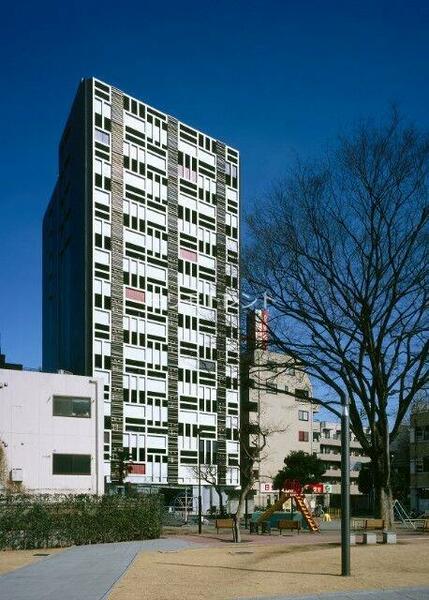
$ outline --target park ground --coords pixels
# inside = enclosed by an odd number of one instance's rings
[[[429,539],[405,540],[396,545],[358,546],[351,548],[352,576],[348,578],[340,577],[340,549],[336,542],[318,542],[313,538],[312,543],[299,543],[297,536],[293,541],[275,538],[269,543],[259,544],[255,542],[234,545],[229,543],[162,553],[140,553],[123,577],[114,588],[108,600],[189,600],[205,598],[212,600],[222,600],[251,597],[304,595],[316,593],[397,588],[429,585]]]
[[[36,563],[42,559],[62,551],[61,547],[52,549],[29,550],[11,551],[0,551],[0,576],[30,564]]]
[[[404,588],[403,598],[429,598],[429,535],[403,531],[398,534],[398,545],[352,546],[352,575],[348,578],[340,577],[340,551],[338,531],[326,531],[314,536],[309,533],[263,536],[245,534],[242,544],[233,544],[229,532],[218,534],[213,529],[198,536],[191,530],[188,535],[170,535],[167,531],[161,540],[75,547],[66,549],[0,552],[0,597],[5,600],[43,600],[60,596],[64,600],[74,600],[78,597],[87,600],[192,600],[201,599],[220,600],[303,596],[333,592],[351,592],[355,590],[398,590],[394,598],[402,598],[400,589]],[[422,588],[414,595],[408,595],[405,588]],[[50,554],[45,557],[38,554]]]

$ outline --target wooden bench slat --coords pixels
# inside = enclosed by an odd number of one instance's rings
[[[383,519],[365,519],[364,524],[364,529],[367,530],[374,530],[378,529],[381,530],[385,529],[385,520]]]
[[[233,519],[217,519],[215,523],[217,529],[226,528],[233,528],[234,524],[234,523]]]
[[[280,520],[277,525],[278,528],[281,534],[282,529],[283,530],[297,530],[299,534],[301,528],[301,524],[299,521],[295,521],[290,519],[286,519],[284,520]]]

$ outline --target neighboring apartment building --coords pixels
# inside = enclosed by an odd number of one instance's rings
[[[317,421],[313,430],[314,450],[319,458],[325,463],[326,471],[322,479],[325,490],[330,495],[326,499],[331,505],[340,506],[341,480],[341,425],[335,422]],[[358,483],[359,471],[362,464],[370,461],[369,457],[365,455],[360,444],[351,431],[350,433],[350,492],[352,496],[356,496],[360,494],[358,487]]]
[[[242,358],[243,380],[246,384],[242,386],[242,422],[245,427],[249,423],[258,423],[263,429],[274,431],[267,438],[267,445],[263,451],[257,466],[258,480],[255,486],[255,504],[264,506],[269,501],[273,501],[277,493],[272,486],[272,479],[284,465],[283,460],[290,452],[299,450],[316,455],[325,463],[326,472],[321,481],[324,485],[324,503],[328,506],[339,502],[341,475],[341,426],[337,423],[331,423],[316,420],[319,407],[305,399],[313,394],[308,374],[297,369],[292,360],[283,354],[269,351],[268,344],[267,311],[256,310],[249,313],[247,332],[248,351]],[[368,461],[354,435],[350,432],[351,474],[351,493],[354,497],[359,494],[357,483],[360,465]]]
[[[257,472],[257,481],[254,487],[255,494],[254,505],[265,506],[268,501],[273,501],[277,493],[272,486],[272,479],[284,465],[284,458],[292,450],[301,450],[312,454],[314,450],[313,438],[314,420],[318,408],[305,399],[312,393],[310,381],[306,374],[297,370],[292,360],[280,353],[268,351],[268,330],[267,326],[268,312],[264,310],[249,311],[247,322],[247,351],[242,357],[241,420],[245,432],[249,423],[256,424],[263,430],[272,432],[266,437],[266,445],[255,468]],[[302,401],[285,392],[302,396]],[[250,434],[250,442],[244,439],[244,443],[254,443]],[[258,446],[261,441],[254,439]]]
[[[429,400],[417,402],[413,408],[410,421],[410,502],[411,508],[419,512],[429,511]]]
[[[0,488],[12,488],[34,493],[79,493],[102,494],[104,490],[103,457],[103,428],[102,383],[86,377],[16,370],[0,369],[0,484]]]
[[[86,79],[81,82],[60,143],[58,180],[43,222],[43,370],[65,370],[102,379],[104,388],[105,437],[104,441],[106,481],[118,482],[118,459],[124,448],[134,461],[127,481],[143,485],[169,486],[173,489],[197,484],[196,463],[215,465],[220,483],[230,487],[239,485],[239,449],[237,439],[239,412],[239,330],[238,326],[239,252],[239,156],[237,150],[111,86],[95,79]]]
[[[314,417],[318,409],[304,398],[312,393],[308,375],[296,371],[291,360],[290,366],[285,366],[285,355],[266,350],[255,350],[249,368],[250,387],[242,386],[242,424],[252,423],[260,425],[261,430],[273,432],[267,436],[266,445],[260,456],[260,461],[255,467],[258,471],[258,479],[254,488],[255,492],[254,503],[259,506],[264,506],[268,500],[272,501],[276,493],[272,486],[272,479],[284,465],[284,458],[292,450],[302,450],[310,454],[314,451],[313,437]],[[302,394],[303,400],[297,400],[292,396],[288,396],[285,392]]]

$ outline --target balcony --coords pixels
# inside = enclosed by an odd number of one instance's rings
[[[341,452],[336,453],[330,452],[326,453],[322,452],[317,453],[317,458],[325,462],[341,462]],[[366,463],[370,461],[370,458],[367,456],[362,456],[360,455],[356,456],[351,453],[350,456],[350,461],[353,465],[353,463]]]
[[[327,469],[323,476],[324,477],[331,478],[335,477],[336,478],[341,478],[341,470],[340,468],[336,469],[330,468],[331,469]]]
[[[323,453],[319,452],[316,457],[323,461],[328,462],[337,461],[341,461],[341,453]]]
[[[340,494],[341,492],[341,485],[339,484],[331,484],[331,490],[330,494]],[[356,482],[351,482],[350,493],[352,495],[359,495],[360,493],[357,484],[354,483]],[[329,508],[328,511],[329,513]]]
[[[341,445],[341,436],[335,437],[329,437],[329,438],[322,435],[321,434],[319,441],[319,442],[321,446],[325,446],[340,447]],[[353,448],[361,448],[360,443],[356,440],[351,440],[350,443],[350,447]]]

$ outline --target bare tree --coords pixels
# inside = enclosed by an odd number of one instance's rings
[[[272,346],[294,360],[297,369],[305,370],[319,384],[319,401],[328,408],[332,402],[349,397],[352,429],[371,461],[378,514],[391,523],[393,519],[391,481],[390,446],[413,399],[428,383],[428,193],[429,137],[403,122],[395,110],[381,126],[370,122],[361,123],[350,135],[340,138],[337,146],[314,165],[298,164],[250,218],[251,244],[247,254],[246,275],[249,286],[257,294],[268,293],[272,303],[270,330]]]
[[[241,428],[239,433],[241,454],[240,476],[241,480],[241,488],[234,522],[235,528],[235,541],[240,544],[241,538],[240,522],[244,514],[245,505],[246,499],[253,488],[258,478],[255,466],[259,465],[263,457],[263,452],[267,445],[268,437],[273,431],[269,428],[264,428],[255,423],[250,423]]]
[[[219,511],[222,516],[225,512],[223,497],[224,486],[218,483],[218,469],[217,465],[203,464],[201,465],[192,467],[192,471],[195,478],[199,478],[214,488],[218,496],[219,500]]]

